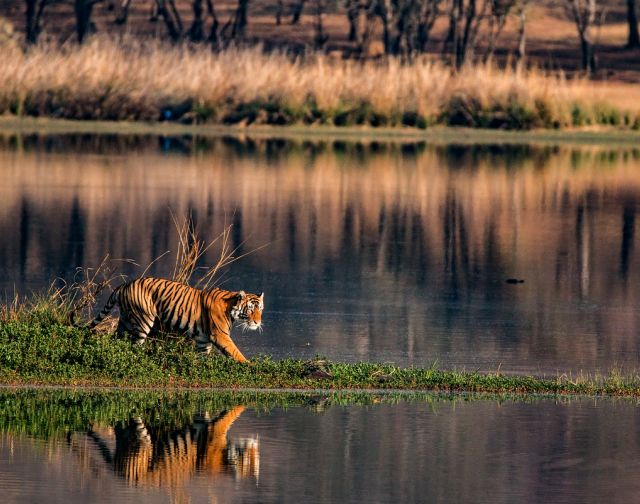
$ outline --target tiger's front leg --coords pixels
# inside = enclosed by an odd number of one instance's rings
[[[211,339],[217,348],[221,350],[225,355],[239,362],[247,362],[247,360],[228,335],[218,333],[211,336]]]

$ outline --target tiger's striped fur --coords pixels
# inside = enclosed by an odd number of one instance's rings
[[[120,285],[114,290],[102,311],[98,315],[88,326],[92,328],[99,324],[117,303],[120,310],[120,315],[117,332],[122,337],[125,331],[130,334],[133,341],[140,344],[144,342],[154,328],[162,327],[167,330],[174,330],[187,333],[195,339],[198,350],[208,354],[214,345],[226,355],[240,362],[247,360],[231,339],[231,329],[234,322],[240,321],[243,328],[248,328],[253,330],[261,328],[261,317],[263,306],[264,295],[247,294],[243,291],[233,292],[216,288],[209,290],[199,290],[171,280],[152,278],[141,278]]]

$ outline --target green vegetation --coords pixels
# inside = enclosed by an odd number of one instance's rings
[[[141,417],[158,432],[176,430],[193,423],[194,416],[204,411],[219,412],[243,405],[264,414],[275,409],[287,409],[300,406],[319,413],[332,406],[388,404],[419,401],[435,409],[439,403],[464,402],[477,399],[489,399],[501,402],[510,401],[527,402],[540,399],[522,396],[500,395],[443,394],[415,392],[378,392],[329,391],[325,392],[311,391],[214,391],[100,390],[90,389],[78,390],[42,388],[0,389],[0,432],[26,435],[43,439],[60,438],[71,432],[81,432],[95,425],[125,425],[131,418]]]
[[[170,335],[162,336],[141,346],[134,346],[127,340],[118,339],[112,332],[93,334],[86,329],[73,327],[67,323],[65,309],[54,309],[45,299],[17,310],[6,309],[0,320],[0,380],[7,384],[50,384],[148,387],[152,386],[279,389],[392,389],[502,393],[577,394],[601,394],[621,396],[640,396],[640,375],[624,377],[614,373],[607,376],[585,377],[560,376],[548,379],[503,374],[437,370],[435,366],[428,368],[402,368],[389,364],[362,363],[346,364],[317,359],[312,361],[289,359],[274,361],[267,357],[254,358],[251,365],[241,364],[221,356],[204,357],[198,354],[187,339]]]
[[[249,406],[260,411],[295,406],[319,404],[313,396],[297,393],[227,392],[162,392],[158,391],[56,390],[38,388],[34,389],[0,390],[0,432],[20,433],[46,439],[65,434],[70,431],[82,431],[92,424],[114,425],[119,422],[125,422],[136,416],[141,416],[159,428],[174,428],[190,423],[196,413],[203,411],[219,411],[239,405]],[[367,398],[354,396],[353,401],[361,402]],[[323,404],[328,399],[322,398]],[[335,400],[343,401],[344,397]]]

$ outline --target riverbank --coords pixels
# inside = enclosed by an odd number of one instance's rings
[[[127,340],[122,340],[109,333],[93,334],[87,330],[66,325],[45,312],[35,312],[30,320],[4,320],[0,322],[0,383],[7,385],[67,385],[87,387],[102,386],[201,388],[252,389],[401,390],[451,392],[478,392],[496,394],[564,394],[622,396],[640,397],[640,376],[614,373],[604,376],[574,376],[560,375],[550,378],[506,375],[499,372],[491,373],[439,370],[436,366],[403,368],[391,364],[331,362],[320,358],[309,361],[290,359],[275,361],[263,356],[253,358],[250,365],[241,364],[221,356],[204,357],[198,354],[187,339],[169,335],[159,337],[142,346],[134,346]]]
[[[568,145],[635,146],[640,143],[640,130],[623,129],[612,126],[596,126],[588,128],[517,130],[494,130],[483,128],[436,126],[424,130],[404,127],[385,127],[351,126],[339,127],[328,125],[291,125],[287,126],[259,125],[244,126],[205,124],[198,125],[162,122],[122,121],[99,121],[5,116],[0,116],[0,135],[9,137],[31,135],[107,135],[208,138],[233,137],[244,139],[278,139],[305,142],[381,142],[408,143],[427,142],[431,144],[482,145],[534,144],[541,145]]]
[[[191,124],[256,125],[300,125],[359,126],[422,129],[440,125],[513,130],[527,130],[535,128],[557,129],[603,125],[627,129],[640,129],[640,111],[626,108],[607,94],[607,87],[581,79],[567,80],[560,74],[554,75],[535,70],[502,70],[489,65],[473,66],[456,73],[440,63],[422,58],[405,65],[396,59],[362,62],[343,60],[317,55],[294,59],[284,54],[232,49],[219,53],[188,47],[113,40],[97,37],[84,46],[40,46],[26,52],[11,44],[0,46],[0,57],[5,63],[0,70],[0,114],[22,117],[44,117],[86,120],[172,122]]]

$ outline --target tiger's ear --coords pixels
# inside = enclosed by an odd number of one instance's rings
[[[241,300],[245,298],[246,296],[246,295],[245,291],[242,290],[237,293],[238,300]]]
[[[264,292],[262,292],[259,297],[260,301],[263,302],[264,300]]]

